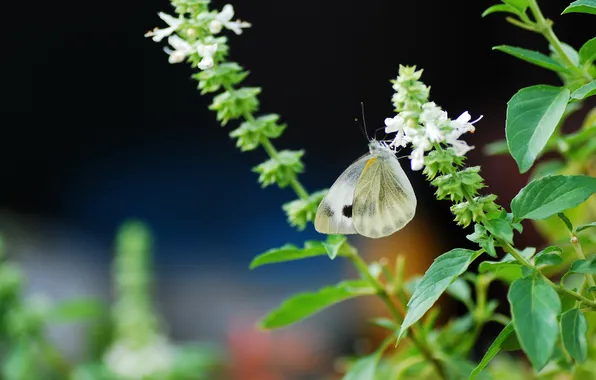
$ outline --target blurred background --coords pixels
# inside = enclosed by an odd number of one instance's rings
[[[234,126],[221,128],[208,108],[212,97],[199,95],[187,64],[170,65],[161,45],[143,37],[146,31],[163,24],[156,12],[174,13],[167,0],[138,2],[47,2],[35,6],[35,26],[17,21],[20,32],[11,33],[3,81],[4,98],[0,105],[4,120],[0,166],[4,181],[0,189],[0,226],[9,256],[21,265],[27,277],[27,294],[42,294],[57,300],[78,296],[112,298],[110,273],[116,233],[122,222],[132,217],[147,223],[154,236],[155,303],[173,340],[216,342],[228,352],[239,371],[234,378],[251,380],[250,367],[271,366],[284,373],[333,372],[333,358],[365,350],[374,334],[366,324],[366,317],[384,312],[380,304],[360,300],[340,304],[293,327],[270,334],[254,330],[254,322],[292,293],[316,289],[354,274],[345,262],[316,258],[248,270],[251,258],[273,247],[321,238],[311,226],[301,233],[288,226],[280,204],[296,198],[290,189],[259,188],[251,168],[266,159],[264,151],[240,153],[227,135]],[[454,118],[467,110],[474,117],[485,115],[467,142],[477,147],[469,155],[469,165],[480,165],[489,188],[505,206],[526,182],[510,157],[488,157],[481,151],[484,144],[504,137],[506,101],[520,88],[538,83],[559,84],[556,75],[490,49],[494,45],[506,44],[548,51],[543,38],[509,25],[501,15],[479,16],[493,1],[460,2],[354,1],[258,1],[233,3],[237,16],[254,24],[241,36],[230,35],[231,58],[250,70],[246,85],[262,87],[261,113],[279,113],[289,128],[276,143],[279,148],[305,149],[306,172],[299,178],[309,191],[328,188],[345,167],[367,150],[367,142],[359,127],[360,102],[364,102],[369,130],[382,127],[384,118],[393,116],[390,79],[396,78],[399,63],[424,68],[423,81],[431,87],[431,98]],[[433,191],[420,174],[406,170],[420,199],[416,218],[408,228],[390,238],[377,241],[351,237],[369,259],[406,253],[409,274],[423,273],[434,257],[452,248],[470,246],[465,231],[453,225],[448,203],[434,200]],[[576,48],[593,35],[576,27],[577,14],[558,16],[568,1],[542,1],[543,12],[554,20],[557,36]],[[53,336],[70,357],[76,358],[82,344],[79,330],[63,330]],[[519,247],[542,244],[529,224]],[[226,1],[212,1],[213,7],[221,10]],[[460,310],[446,306],[449,313],[457,314]]]

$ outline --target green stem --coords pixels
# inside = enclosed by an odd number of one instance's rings
[[[305,200],[309,198],[309,194],[295,176],[293,176],[289,183],[295,192],[300,198]],[[261,140],[261,145],[267,153],[272,159],[278,159],[278,152],[271,142],[270,138],[264,137]],[[243,115],[246,120],[253,123],[256,121],[254,117],[251,113],[247,112],[243,114]],[[225,89],[229,91],[233,90],[230,86]]]
[[[362,276],[376,289],[378,295],[388,308],[393,318],[400,324],[403,322],[404,318],[399,312],[383,285],[375,278],[370,274],[367,263],[360,257],[355,249],[352,249],[352,253],[348,256]],[[428,344],[415,329],[412,329],[413,333],[409,337],[412,342],[418,349],[425,358],[434,368],[440,379],[447,380],[448,377],[443,367],[437,358],[435,358],[430,349]]]
[[[295,176],[293,176],[289,183],[295,192],[300,198],[305,200],[309,198],[309,194]],[[277,151],[269,139],[264,136],[261,140],[261,144],[270,157],[277,160],[278,155]]]
[[[71,372],[71,368],[69,364],[63,357],[59,351],[44,338],[40,337],[38,342],[40,350],[41,350],[46,361],[55,371],[60,373],[62,378],[66,378],[70,377]]]
[[[539,271],[523,257],[519,254],[515,248],[510,244],[506,242],[501,241],[501,243],[506,252],[510,254],[521,264],[537,272],[546,283],[558,292],[569,295],[579,301],[584,305],[588,306],[596,310],[596,302],[589,299],[560,285],[554,283],[541,272]]]
[[[580,242],[576,235],[572,234],[570,241],[575,251],[578,258],[583,260],[587,259],[584,253]],[[588,284],[590,288],[596,286],[596,281],[595,283],[594,275],[589,274],[585,274],[584,282]],[[581,289],[585,288],[584,284],[582,284]]]
[[[528,0],[529,7],[536,21],[536,28],[537,32],[541,33],[553,48],[557,54],[565,63],[571,69],[589,81],[593,79],[579,67],[575,65],[575,64],[567,54],[564,49],[561,42],[552,29],[552,23],[544,17],[536,0]]]

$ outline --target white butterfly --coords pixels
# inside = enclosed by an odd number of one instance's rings
[[[350,165],[335,182],[324,199],[319,205],[315,219],[315,228],[318,232],[328,234],[351,234],[356,233],[371,238],[378,238],[390,235],[404,227],[414,217],[417,201],[413,189],[394,152],[387,144],[371,139],[369,146],[370,151]]]

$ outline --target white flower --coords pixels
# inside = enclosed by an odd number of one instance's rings
[[[420,121],[424,124],[429,123],[433,123],[439,125],[447,121],[448,120],[447,113],[444,111],[433,102],[427,102],[422,107],[422,111],[420,115]]]
[[[158,16],[169,25],[167,28],[161,29],[156,28],[153,30],[146,33],[144,37],[152,37],[153,41],[159,42],[165,37],[169,36],[177,30],[184,21],[184,19],[181,15],[179,18],[175,18],[172,16],[162,12],[158,12]]]
[[[386,128],[385,129],[385,133],[397,133],[390,145],[391,147],[395,147],[400,146],[405,147],[410,141],[406,135],[404,130],[405,126],[405,120],[399,115],[394,116],[396,117],[390,118],[386,118],[385,121]]]
[[[424,166],[424,151],[425,150],[420,147],[413,149],[411,155],[410,154],[411,164],[411,168],[414,172],[415,171],[421,170]]]
[[[168,60],[171,64],[183,62],[186,57],[192,50],[192,46],[187,42],[181,38],[176,35],[173,35],[168,38],[168,42],[174,49],[173,51],[167,47],[163,50],[170,55]]]
[[[202,70],[205,70],[214,67],[214,61],[213,56],[216,52],[219,44],[199,44],[197,48],[197,52],[203,59],[198,63],[198,67]]]
[[[432,143],[437,143],[442,141],[446,138],[445,137],[442,132],[439,128],[435,123],[428,123],[424,125],[425,129],[425,137]]]
[[[238,35],[242,34],[242,28],[247,28],[251,26],[251,23],[245,22],[239,20],[235,21],[231,21],[234,15],[234,10],[232,4],[228,4],[223,7],[221,12],[209,23],[209,28],[211,33],[215,34],[219,33],[222,29],[224,27],[232,31]]]
[[[459,140],[460,136],[468,132],[474,133],[475,129],[473,125],[483,117],[481,116],[474,121],[470,122],[471,117],[467,111],[460,115],[457,119],[450,122],[450,126],[452,129],[446,136],[446,142],[452,146],[455,151],[456,155],[462,156],[469,152],[474,147],[468,146],[466,142]]]

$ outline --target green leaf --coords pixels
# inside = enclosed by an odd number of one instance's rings
[[[510,153],[517,163],[521,173],[527,172],[544,148],[564,113],[569,97],[569,90],[565,88],[543,85],[537,85],[522,89],[515,94],[508,103],[506,122],[506,136]]]
[[[558,176],[548,176],[531,182],[518,193],[511,202],[511,210],[516,219],[530,219],[539,220],[547,218],[555,214],[577,206],[583,202],[596,192],[596,178],[584,175],[570,176],[556,175]]]
[[[591,274],[596,274],[596,259],[580,259],[573,262],[568,272],[572,273]]]
[[[584,85],[576,90],[571,94],[571,98],[579,100],[586,99],[584,98],[590,97],[596,94],[596,80],[594,80],[588,83],[589,84]]]
[[[364,295],[371,295],[376,293],[376,289],[372,288],[365,280],[348,280],[340,283],[336,285],[323,288],[316,292],[308,292],[295,295],[286,300],[276,309],[272,311],[261,321],[260,326],[265,329],[274,329],[284,327],[300,321],[326,308],[345,300]]]
[[[348,371],[342,378],[342,380],[375,380],[375,376],[376,368],[380,359],[380,355],[376,352],[372,354],[358,359],[350,366]]]
[[[522,277],[521,269],[521,265],[516,262],[502,262],[486,261],[479,264],[479,273],[485,273],[489,272],[494,274],[495,277],[504,281],[510,283]]]
[[[583,44],[579,51],[579,57],[581,65],[590,65],[596,58],[596,36]]]
[[[561,213],[557,213],[557,215],[563,222],[567,228],[569,232],[573,232],[573,226],[571,222],[564,213],[560,212]]]
[[[507,242],[511,243],[513,240],[513,228],[510,222],[506,220],[499,218],[489,220],[484,223],[485,227],[495,236]]]
[[[325,243],[323,241],[323,245],[330,259],[334,259],[337,256],[347,239],[344,235],[330,235]]]
[[[400,326],[396,324],[393,320],[386,318],[376,318],[369,321],[372,324],[379,327],[387,329],[394,332],[398,330]]]
[[[557,327],[557,316],[560,312],[561,308],[560,300],[555,290],[550,287],[542,278],[535,276],[519,279],[512,284],[507,296],[511,306],[512,318],[517,336],[523,350],[527,355],[536,371],[541,370],[547,363],[554,349],[559,331]]]
[[[497,254],[496,253],[494,240],[493,236],[487,234],[487,231],[485,227],[479,223],[474,224],[474,233],[466,236],[467,239],[478,244],[481,247],[492,257],[497,258]]]
[[[488,8],[482,13],[481,17],[484,17],[490,14],[500,12],[510,13],[518,16],[519,12],[516,8],[515,8],[507,4],[497,4]]]
[[[578,233],[586,229],[596,227],[596,222],[592,222],[590,223],[584,224],[577,227],[576,232],[577,233]]]
[[[105,305],[99,300],[87,298],[82,298],[80,299],[70,300],[61,302],[56,305],[49,311],[48,320],[52,322],[70,322],[83,319],[95,318],[99,317],[104,313],[105,309],[104,310]]]
[[[278,248],[271,249],[255,257],[250,264],[250,269],[253,269],[263,265],[290,261],[319,256],[327,254],[327,251],[322,242],[316,241],[306,241],[303,248],[296,247],[295,245],[288,244]]]
[[[572,13],[583,13],[596,15],[596,0],[577,0],[570,4],[561,14]]]
[[[554,254],[542,254],[544,255],[537,256],[535,262],[535,266],[548,265],[559,265],[564,262],[563,261],[562,257],[558,255]]]
[[[515,8],[521,12],[523,13],[529,5],[529,1],[527,0],[502,0],[503,2],[504,3],[509,5]]]
[[[522,48],[512,46],[504,45],[492,47],[493,50],[497,50],[511,55],[525,61],[544,68],[557,72],[565,72],[568,70],[562,66],[556,61],[544,54],[539,52]]]
[[[562,341],[567,352],[574,358],[576,362],[581,363],[587,359],[587,339],[586,337],[588,328],[586,319],[582,312],[579,309],[576,308],[569,310],[561,315],[560,325]]]
[[[579,56],[578,52],[573,47],[568,44],[561,42],[560,44],[562,49],[566,56],[567,56],[574,66],[579,66]],[[549,44],[549,49],[551,53],[555,55],[555,58],[559,63],[564,64],[563,59],[559,54],[552,44]]]
[[[422,317],[432,306],[454,280],[464,273],[470,264],[479,254],[474,251],[458,248],[450,251],[436,258],[416,287],[407,305],[408,309],[400,330],[398,339],[400,339],[408,328]]]
[[[471,289],[467,281],[460,278],[457,278],[454,282],[450,284],[446,290],[447,294],[448,294],[455,299],[460,301],[467,306],[472,304]]]
[[[509,323],[499,334],[488,349],[478,366],[474,369],[470,375],[469,380],[473,380],[488,364],[498,353],[501,349],[502,343],[514,332],[514,328],[513,323]]]

